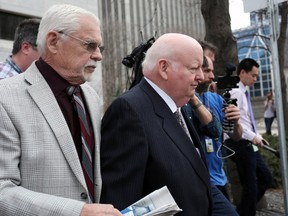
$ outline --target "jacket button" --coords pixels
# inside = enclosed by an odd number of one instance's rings
[[[83,192],[81,194],[81,198],[83,199],[87,199],[88,198],[87,193]]]

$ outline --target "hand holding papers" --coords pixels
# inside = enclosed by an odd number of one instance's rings
[[[166,186],[165,186],[157,190],[156,190],[130,206],[121,211],[121,213],[125,216],[170,216],[174,215],[179,212],[182,211],[178,206]]]

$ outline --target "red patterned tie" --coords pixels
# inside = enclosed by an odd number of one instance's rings
[[[93,171],[93,163],[92,154],[94,146],[94,143],[92,138],[91,133],[92,132],[89,126],[87,117],[84,104],[81,95],[79,86],[77,87],[71,86],[67,88],[67,90],[68,95],[73,95],[73,103],[78,114],[81,131],[82,151],[82,160],[81,162],[84,175],[88,190],[89,192],[90,198],[94,203],[94,189],[93,178],[94,180]]]

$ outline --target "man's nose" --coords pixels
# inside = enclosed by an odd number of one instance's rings
[[[198,80],[199,82],[200,80],[200,82],[204,80],[204,74],[202,69],[200,67],[196,75]]]
[[[91,57],[90,58],[96,61],[101,61],[102,59],[102,54],[99,49],[98,47],[92,54],[91,52]]]
[[[215,76],[212,70],[210,73],[210,79],[214,80]]]

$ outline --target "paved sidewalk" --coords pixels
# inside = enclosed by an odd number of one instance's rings
[[[267,204],[267,208],[258,210],[257,209],[256,216],[285,216],[284,202],[283,191],[282,189],[268,189],[265,193],[266,200]]]
[[[259,210],[257,210],[256,215],[257,216],[285,216],[284,203],[284,199],[283,190],[281,189],[268,189],[265,194],[266,198],[267,206],[267,208]],[[261,119],[256,119],[256,125],[258,132],[262,135],[266,132],[264,118],[259,118]],[[275,118],[272,125],[272,135],[278,135],[277,119]]]
[[[256,125],[258,132],[262,135],[266,132],[264,118],[260,118],[262,119],[256,119],[256,124],[258,125]],[[277,119],[275,118],[272,125],[272,130],[271,128],[272,135],[278,135]]]
[[[268,203],[267,208],[263,209],[257,211],[256,216],[285,216],[284,203],[284,199],[283,190],[281,189],[268,189],[265,194],[267,203]],[[257,129],[262,136],[265,132],[266,132],[264,118],[260,118],[262,119],[256,119],[256,124]],[[272,135],[278,135],[277,119],[275,118],[272,125]]]

